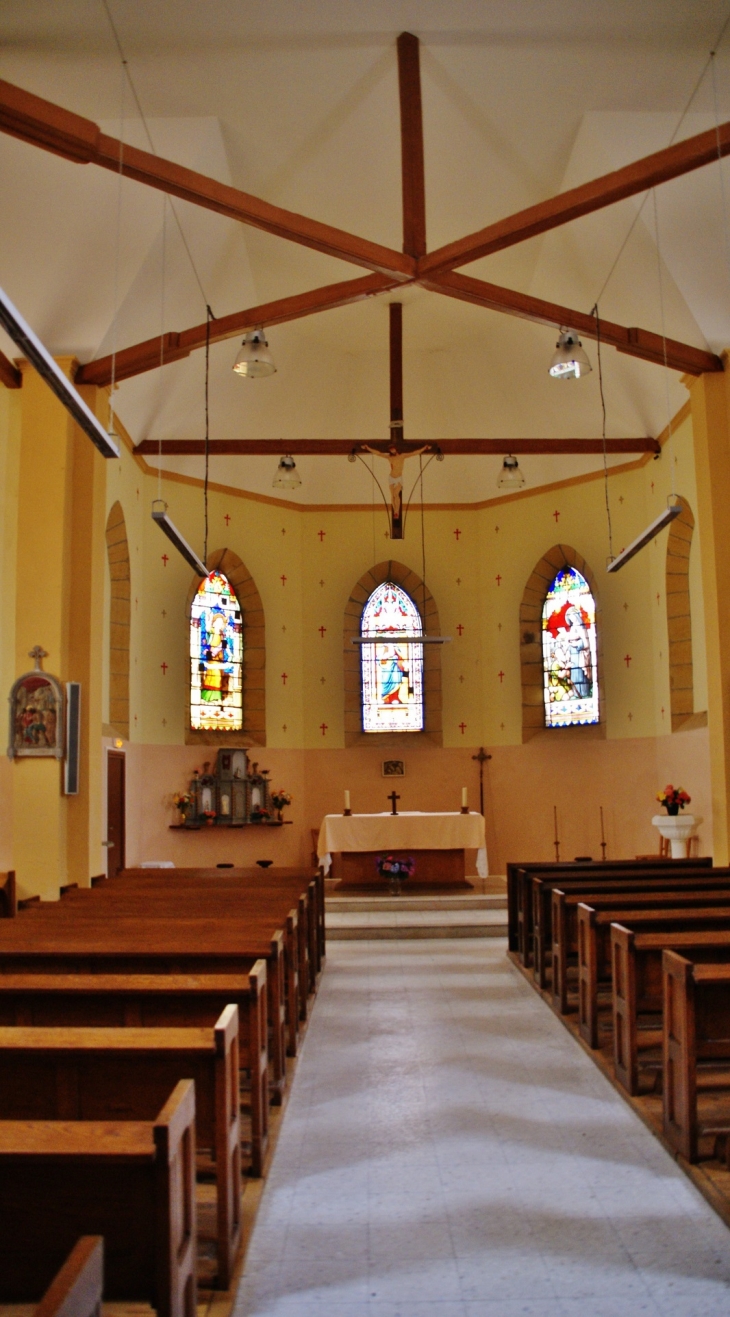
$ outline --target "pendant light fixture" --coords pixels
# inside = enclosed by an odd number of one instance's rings
[[[291,490],[297,489],[302,483],[301,478],[297,470],[295,461],[289,454],[281,457],[272,485],[276,488]]]
[[[562,379],[578,379],[591,372],[592,368],[590,361],[576,332],[569,329],[561,329],[558,342],[549,367],[549,373],[553,378]]]
[[[244,338],[240,350],[233,366],[233,370],[239,375],[245,378],[254,378],[268,376],[276,372],[276,368],[268,345],[263,326],[247,333]]]
[[[497,483],[498,488],[508,491],[516,490],[525,485],[525,477],[519,466],[518,459],[512,455],[504,456],[502,469],[499,477]]]

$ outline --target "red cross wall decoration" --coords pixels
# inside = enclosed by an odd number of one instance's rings
[[[326,533],[323,529],[320,529],[317,533],[318,536],[320,540],[320,543],[322,543]]]
[[[464,735],[467,725],[466,723],[462,721],[459,725],[459,726],[462,736]]]
[[[227,528],[231,520],[230,514],[226,513],[223,518],[226,524]]]
[[[320,725],[320,729],[323,737],[324,736],[325,736],[328,729],[328,725],[324,722]]]
[[[285,685],[288,678],[288,673],[287,675],[285,672],[281,674],[282,683]]]
[[[168,668],[169,665],[167,665],[166,661],[163,661],[160,666],[163,673],[163,676],[166,676],[166,672]]]
[[[506,675],[504,673],[501,669],[498,674],[497,673],[500,683],[501,684],[502,684],[504,676]]]
[[[320,634],[321,638],[324,638],[324,634],[326,633],[327,628],[323,625],[321,625],[318,629],[318,630]]]
[[[282,582],[282,586],[285,586],[287,579],[288,579],[286,575],[282,574],[280,578],[281,582]]]
[[[453,532],[458,544],[462,533],[460,529],[456,528]]]
[[[161,557],[162,562],[163,560],[163,565],[166,567],[169,560],[168,555],[164,554]]]
[[[628,669],[632,660],[632,656],[627,653],[628,654],[624,656],[624,660],[622,660],[626,663],[627,669]]]
[[[457,624],[456,629],[459,635],[460,638],[465,628],[462,624]]]

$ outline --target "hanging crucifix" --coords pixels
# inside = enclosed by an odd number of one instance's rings
[[[479,778],[480,800],[480,813],[484,816],[484,784],[483,779],[484,763],[490,760],[492,756],[486,753],[481,746],[477,755],[472,756],[473,760],[479,763]]]
[[[366,444],[362,446],[364,450],[376,456],[386,458],[390,465],[389,485],[390,499],[390,539],[403,539],[403,470],[406,457],[419,455],[431,450],[434,446],[427,444],[415,449],[404,450],[403,441],[403,369],[402,346],[402,303],[395,302],[389,304],[390,388],[390,442],[386,451]]]

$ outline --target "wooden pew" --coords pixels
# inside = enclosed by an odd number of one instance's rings
[[[663,1122],[664,1133],[671,1146],[691,1162],[698,1160],[701,1135],[726,1137],[730,1131],[730,1104],[726,1104],[724,1118],[712,1113],[709,1122],[700,1122],[698,1111],[698,1090],[726,1092],[730,1087],[730,964],[695,963],[670,950],[663,952],[664,1004],[663,1052],[664,1070]],[[702,1062],[712,1064],[703,1076]]]
[[[615,892],[612,884],[608,884],[609,891],[590,892],[579,885],[577,891],[565,891],[559,887],[553,889],[551,895],[552,902],[551,923],[553,932],[552,965],[552,991],[554,1007],[562,1015],[568,1011],[569,970],[578,964],[578,905],[585,904],[596,910],[660,908],[669,906],[699,908],[706,906],[730,904],[730,883],[726,877],[701,886],[691,879],[687,882],[679,879],[669,883],[639,881],[635,884],[621,884]]]
[[[259,960],[249,974],[241,976],[127,975],[91,975],[0,974],[0,1036],[4,1027],[175,1029],[182,1027],[212,1028],[229,1003],[236,1006],[239,1016],[239,1066],[251,1073],[251,1171],[255,1176],[261,1175],[268,1134],[268,1079],[266,1009],[266,965]]]
[[[576,861],[558,865],[547,863],[507,864],[508,894],[508,948],[517,952],[522,963],[530,966],[532,953],[532,907],[531,884],[533,875],[539,873],[545,878],[594,875],[597,884],[604,882],[603,875],[614,876],[621,872],[629,875],[633,872],[656,868],[660,871],[669,867],[674,873],[686,869],[710,868],[713,864],[710,857],[687,860],[673,860],[657,857],[655,861],[643,860],[600,861],[588,863]]]
[[[196,1317],[195,1253],[196,1249],[194,1166],[195,1160],[195,1102],[193,1082],[181,1081],[153,1122],[84,1122],[0,1121],[0,1302],[32,1302],[39,1289],[48,1286],[81,1233],[101,1234],[105,1241],[106,1299],[150,1302],[160,1317]]]
[[[713,930],[723,931],[730,928],[730,905],[695,909],[670,907],[640,910],[634,909],[598,910],[582,903],[578,907],[578,1022],[580,1034],[592,1049],[598,1048],[599,984],[611,991],[610,928],[612,923],[618,923],[643,932],[686,929],[694,931]]]
[[[36,1308],[33,1317],[100,1317],[103,1287],[103,1239],[98,1236],[83,1236],[77,1242]]]
[[[617,1081],[632,1095],[639,1092],[639,1052],[662,1047],[663,1001],[662,952],[668,948],[695,962],[730,962],[730,931],[667,931],[644,933],[613,922],[610,929],[611,939],[612,992],[614,1071]]]
[[[185,1077],[195,1080],[195,1127],[197,1147],[214,1157],[217,1192],[216,1202],[218,1285],[228,1290],[241,1244],[241,1168],[238,1032],[238,1008],[232,1004],[227,1006],[212,1029],[196,1028],[0,1027],[0,1120],[77,1121],[140,1121],[152,1119],[176,1084]],[[265,1134],[258,1130],[253,1174],[261,1176]]]
[[[0,873],[0,918],[14,918],[17,912],[16,876],[14,869],[4,873]]]

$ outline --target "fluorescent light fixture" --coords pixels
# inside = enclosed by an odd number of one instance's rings
[[[201,560],[177,529],[167,514],[167,504],[162,500],[154,500],[152,508],[152,518],[160,527],[163,532],[185,560],[201,578],[208,576],[208,570]]]
[[[281,457],[272,485],[276,488],[288,489],[292,490],[300,487],[302,483],[301,478],[297,470],[294,458],[290,455],[286,455]]]
[[[92,441],[105,458],[120,458],[119,449],[89,408],[73,385],[59,368],[53,358],[15,307],[4,291],[0,287],[0,324],[17,346],[65,407],[77,424]]]
[[[525,477],[519,466],[518,459],[512,455],[506,455],[503,460],[503,466],[499,477],[497,483],[498,488],[509,491],[521,488],[525,483]]]
[[[682,507],[680,502],[667,507],[633,542],[608,564],[607,572],[612,573],[619,570],[638,552],[665,527],[681,513]]]
[[[232,369],[243,378],[252,378],[268,376],[276,372],[276,368],[262,327],[247,333]]]
[[[553,378],[562,379],[578,379],[591,372],[592,368],[588,357],[577,334],[571,330],[560,330],[559,339],[549,367],[549,373]]]

